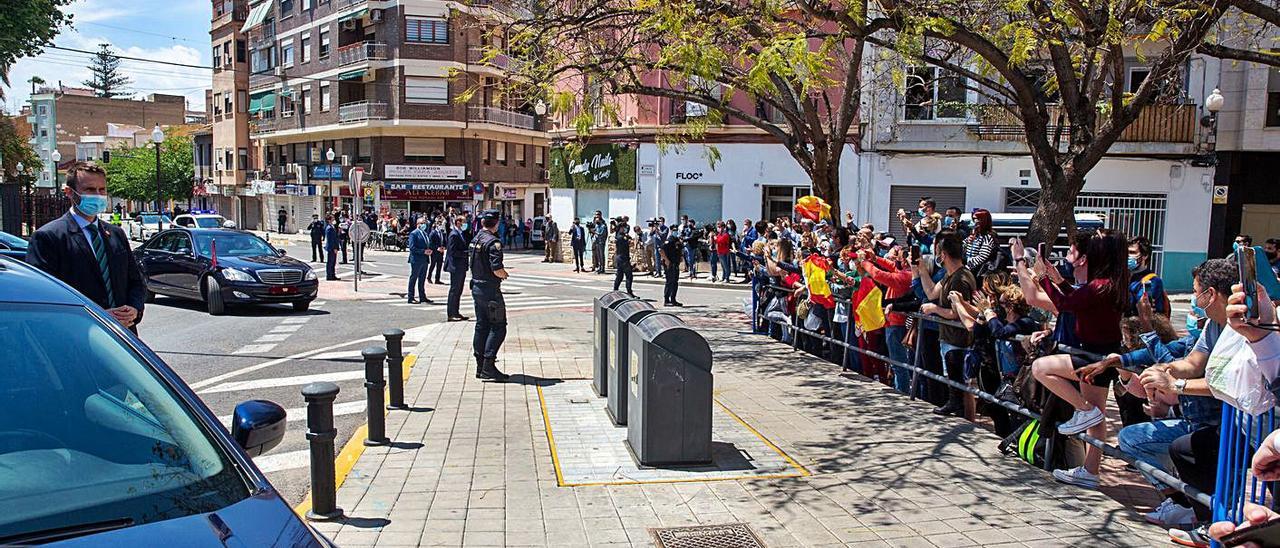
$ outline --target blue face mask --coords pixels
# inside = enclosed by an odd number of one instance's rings
[[[110,206],[108,198],[105,196],[89,194],[91,195],[86,195],[73,191],[76,195],[80,197],[80,202],[76,205],[76,209],[83,214],[87,216],[96,216],[108,210]]]
[[[926,215],[925,210],[924,208],[919,208],[917,211],[920,216],[923,217]]]
[[[1240,249],[1241,245],[1239,242],[1233,242],[1233,251],[1237,251]]]
[[[1189,334],[1197,338],[1198,338],[1201,331],[1200,325],[1200,321],[1205,318],[1203,309],[1200,308],[1193,305],[1191,312],[1186,315],[1186,327]]]
[[[942,222],[944,228],[949,227],[953,225],[953,219],[949,217],[945,217]]]
[[[1129,257],[1127,260],[1127,266],[1130,271],[1136,271],[1139,267],[1137,259],[1134,257]]]

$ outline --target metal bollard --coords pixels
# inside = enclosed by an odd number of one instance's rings
[[[335,450],[334,445],[337,431],[334,426],[333,405],[340,388],[332,382],[317,382],[305,386],[301,393],[307,404],[307,428],[306,437],[309,441],[310,457],[310,475],[312,498],[312,507],[306,514],[307,520],[320,521],[332,520],[343,516],[343,509],[336,507]]]
[[[389,386],[389,401],[387,405],[387,409],[407,409],[404,400],[404,384],[402,342],[405,333],[399,329],[390,329],[383,333],[386,343],[387,365],[387,371]]]
[[[386,385],[383,375],[383,369],[387,355],[385,349],[378,347],[368,347],[362,351],[365,366],[368,430],[368,435],[363,445],[370,446],[379,446],[391,443],[385,434],[384,390]]]

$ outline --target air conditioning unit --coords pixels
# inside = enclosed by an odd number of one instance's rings
[[[285,68],[282,66],[275,67],[273,72],[274,76],[279,77],[285,77]]]
[[[383,9],[372,9],[369,14],[371,22],[375,23],[379,23],[383,21],[384,11]]]

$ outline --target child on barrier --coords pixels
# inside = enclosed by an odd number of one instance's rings
[[[1041,256],[1036,263],[1036,279],[1058,311],[1089,320],[1075,322],[1074,337],[1084,350],[1103,355],[1118,351],[1121,343],[1120,320],[1129,303],[1127,257],[1128,242],[1122,233],[1108,232],[1090,240],[1083,258],[1073,261],[1074,271],[1086,270],[1087,284],[1077,287],[1069,283]],[[1086,358],[1070,354],[1058,354],[1037,359],[1032,366],[1035,377],[1043,386],[1073,406],[1075,411],[1071,418],[1057,427],[1060,434],[1073,435],[1086,431],[1094,438],[1105,439],[1107,433],[1104,410],[1108,395],[1108,388],[1118,375],[1112,370],[1098,374],[1092,382],[1076,383],[1079,379],[1075,370],[1090,364]],[[1053,475],[1058,481],[1088,488],[1096,488],[1102,453],[1090,444],[1086,448],[1084,465],[1067,470],[1054,470]]]

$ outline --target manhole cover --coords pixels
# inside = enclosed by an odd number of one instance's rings
[[[660,548],[761,548],[765,546],[746,524],[736,523],[733,524],[651,529],[656,543]]]

